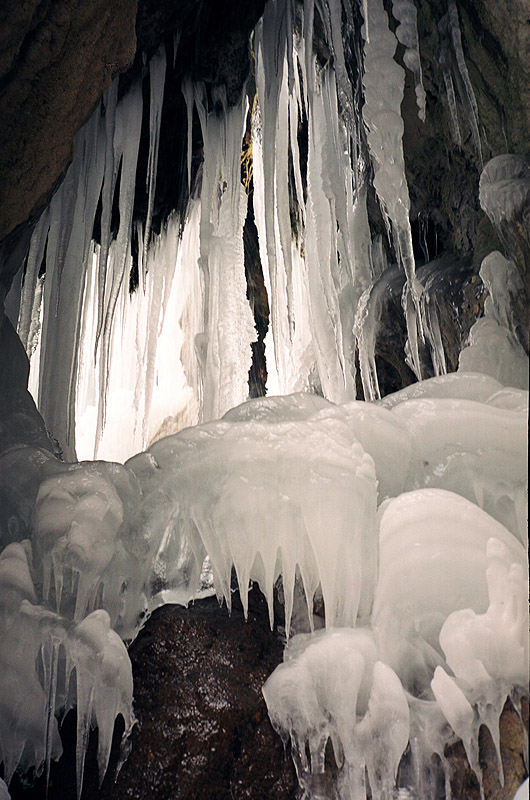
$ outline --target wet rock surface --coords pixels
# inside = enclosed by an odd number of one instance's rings
[[[102,795],[107,800],[127,798],[162,800],[193,798],[294,798],[297,785],[291,760],[270,724],[261,691],[262,684],[282,658],[283,646],[276,633],[269,632],[267,606],[257,589],[251,592],[249,614],[246,623],[237,597],[231,617],[212,597],[186,609],[176,606],[167,606],[157,610],[130,649],[135,683],[135,711],[138,721],[131,738],[132,751],[114,786],[107,784]]]

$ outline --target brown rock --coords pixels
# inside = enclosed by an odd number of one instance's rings
[[[136,48],[135,25],[137,0],[120,0],[110,3],[100,0],[81,2],[77,0],[58,0],[54,2],[20,2],[9,0],[7,10],[3,8],[0,47],[0,107],[2,120],[0,130],[0,240],[42,207],[52,187],[60,178],[70,161],[74,134],[90,114],[95,104],[116,73],[124,69],[132,62]]]
[[[263,798],[287,799],[295,797],[297,785],[292,762],[270,724],[261,691],[262,684],[282,659],[283,646],[275,633],[270,632],[266,603],[256,589],[251,592],[249,616],[246,623],[239,602],[229,618],[225,608],[220,608],[215,598],[202,601],[187,609],[177,606],[166,606],[156,611],[130,650],[135,682],[135,712],[139,721],[132,734],[132,751],[115,784],[106,781],[102,797],[106,800],[145,800],[193,800],[200,798],[235,800]]]

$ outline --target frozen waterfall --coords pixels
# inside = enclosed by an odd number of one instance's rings
[[[483,791],[478,746],[479,727],[487,726],[500,757],[499,718],[508,698],[522,719],[521,699],[528,696],[527,468],[528,361],[512,309],[523,286],[516,264],[495,250],[483,259],[479,275],[488,293],[484,316],[475,322],[455,373],[448,374],[437,306],[446,260],[428,261],[416,270],[402,140],[404,69],[393,59],[399,41],[413,76],[420,121],[426,114],[416,10],[413,0],[394,0],[395,34],[382,0],[363,0],[354,14],[337,0],[269,0],[253,35],[255,88],[230,107],[222,89],[213,94],[187,77],[181,85],[187,108],[189,199],[184,213],[173,212],[158,229],[153,221],[165,77],[171,63],[162,47],[147,67],[149,108],[144,110],[141,80],[121,94],[115,82],[76,138],[73,164],[34,230],[21,287],[18,330],[31,362],[30,384],[48,428],[64,450],[64,462],[43,447],[19,443],[0,454],[0,578],[0,761],[7,786],[16,770],[46,772],[61,753],[60,723],[70,708],[77,707],[77,777],[80,796],[89,732],[97,726],[99,777],[107,770],[115,718],[124,717],[123,757],[134,719],[132,671],[126,647],[157,606],[188,602],[211,591],[229,608],[235,578],[246,614],[249,588],[256,582],[266,599],[273,628],[275,596],[283,598],[284,660],[262,688],[273,726],[290,746],[305,800],[320,800],[331,747],[334,759],[333,796],[342,800],[438,799],[440,778],[451,798],[446,746],[460,738]],[[270,315],[265,344],[269,396],[248,399],[248,374],[257,333],[247,293],[244,238],[250,194]],[[505,156],[485,166],[479,187],[482,207],[508,242],[512,217],[522,218],[528,195],[528,166],[522,157]],[[440,26],[441,60],[455,136],[460,137],[453,78],[481,159],[481,137],[476,104],[462,49],[457,4],[451,0]],[[384,302],[397,295],[407,339],[403,355],[419,382],[382,398],[374,353]],[[133,216],[143,114],[149,129],[146,220]],[[366,202],[370,180],[388,236],[388,248],[370,228]],[[354,41],[362,64],[355,80],[345,64],[343,35]],[[197,171],[191,163],[194,122],[202,137],[203,159]],[[330,57],[324,62],[314,46],[315,16]],[[242,157],[252,159],[252,177],[241,181]],[[356,353],[365,397],[357,400]],[[317,600],[325,608],[325,621],[313,614]]]

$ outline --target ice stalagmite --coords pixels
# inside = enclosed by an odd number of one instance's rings
[[[522,280],[514,262],[507,260],[499,251],[494,251],[483,260],[479,274],[490,296],[485,301],[484,316],[476,321],[470,331],[468,345],[461,351],[459,359],[459,370],[483,372],[492,376],[504,384],[525,390],[528,386],[528,358],[519,339],[519,333],[516,329],[512,309],[515,300],[519,294],[524,295]]]
[[[339,768],[336,785],[337,797],[343,800],[353,797],[359,800],[368,797],[365,776],[367,770],[372,797],[391,798],[398,765],[409,739],[409,711],[405,694],[398,678],[388,666],[377,660],[377,647],[371,632],[363,629],[342,628],[333,631],[295,637],[286,648],[283,664],[278,667],[262,688],[273,725],[286,741],[290,737],[299,782],[308,797],[317,798],[324,787],[325,755],[328,738],[332,742],[335,759]]]

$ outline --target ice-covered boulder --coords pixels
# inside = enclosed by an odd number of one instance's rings
[[[127,462],[144,483],[145,500],[141,510],[142,525],[152,540],[161,542],[155,565],[155,577],[164,593],[164,599],[182,599],[182,585],[190,600],[206,553],[210,557],[216,589],[230,607],[230,575],[234,566],[245,607],[249,580],[257,580],[268,601],[272,618],[273,586],[281,573],[284,585],[286,626],[289,630],[295,580],[298,570],[311,616],[313,596],[319,584],[325,601],[327,624],[353,624],[358,613],[369,614],[376,567],[375,513],[376,507],[376,479],[372,458],[364,452],[346,419],[331,406],[303,420],[305,412],[295,400],[296,411],[286,411],[286,403],[273,402],[272,408],[265,403],[253,405],[259,419],[236,422],[220,421],[199,426],[155,443],[147,455]],[[248,407],[230,414],[248,416]]]

